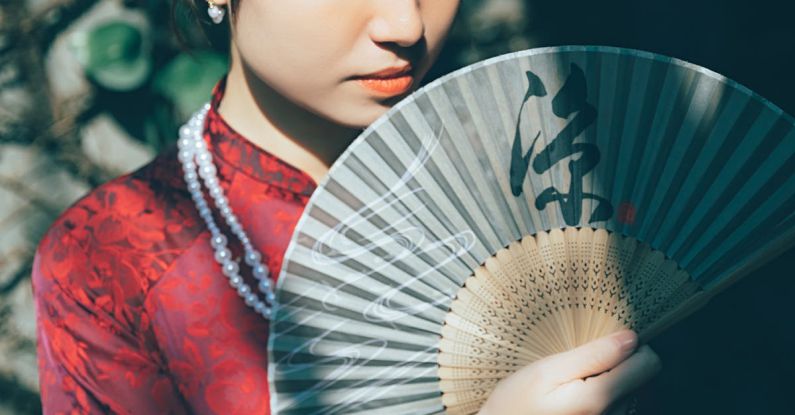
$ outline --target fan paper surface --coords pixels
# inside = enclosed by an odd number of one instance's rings
[[[332,167],[310,199],[287,250],[277,286],[278,306],[270,328],[269,365],[273,413],[280,414],[423,414],[476,412],[496,382],[528,363],[627,326],[647,336],[675,320],[791,242],[795,231],[795,130],[792,117],[744,87],[704,68],[671,58],[635,50],[590,46],[572,46],[526,50],[482,61],[435,80],[399,103],[362,133]]]

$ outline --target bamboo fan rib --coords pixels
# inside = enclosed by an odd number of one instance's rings
[[[793,243],[795,236],[795,126],[793,118],[747,89],[709,70],[678,60],[635,50],[590,46],[531,49],[479,62],[434,81],[405,99],[364,131],[337,161],[311,197],[286,252],[277,287],[277,308],[270,328],[269,365],[272,408],[274,414],[474,414],[496,383],[529,362],[576,346],[625,326],[636,329],[646,340],[704,304],[707,299]]]
[[[569,350],[594,339],[626,327],[639,331],[692,296],[699,288],[671,259],[630,237],[622,237],[603,229],[581,228],[565,228],[542,232],[512,243],[491,257],[468,278],[452,303],[443,328],[438,361],[440,365],[440,384],[447,412],[452,414],[476,412],[499,380],[516,370],[545,356]],[[473,374],[472,369],[482,370]]]

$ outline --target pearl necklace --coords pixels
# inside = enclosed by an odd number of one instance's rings
[[[206,103],[201,109],[194,113],[190,120],[180,128],[178,143],[179,152],[178,157],[182,165],[186,184],[198,211],[211,233],[210,243],[215,252],[214,257],[221,266],[223,274],[227,276],[230,284],[244,300],[246,304],[266,319],[270,319],[275,298],[268,275],[269,269],[261,262],[261,255],[253,246],[238,219],[231,209],[218,180],[217,171],[203,136],[204,123],[207,112],[210,108],[210,103]],[[231,252],[227,247],[227,238],[220,230],[213,217],[211,209],[202,193],[202,187],[199,178],[203,179],[204,184],[227,225],[243,245],[245,251],[244,260],[253,269],[253,274],[258,281],[258,289],[264,296],[264,302],[240,276],[239,262],[233,258]]]

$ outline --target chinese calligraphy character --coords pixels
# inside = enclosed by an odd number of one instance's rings
[[[590,213],[589,223],[606,220],[613,215],[613,207],[607,199],[591,193],[583,193],[583,177],[595,168],[600,159],[600,151],[596,145],[588,143],[573,143],[596,119],[596,109],[587,102],[587,86],[584,73],[576,64],[572,64],[570,73],[565,83],[552,100],[552,110],[555,116],[566,119],[576,113],[574,117],[542,151],[538,153],[532,161],[533,171],[537,174],[543,174],[565,158],[579,154],[579,158],[570,160],[568,164],[571,179],[568,193],[564,193],[553,186],[543,190],[536,198],[535,207],[541,211],[551,202],[559,203],[567,226],[575,226],[579,224],[582,213],[582,201],[587,198],[599,201],[598,206]],[[536,142],[541,134],[539,130],[527,152],[522,155],[520,130],[522,109],[530,98],[547,96],[547,92],[542,80],[533,71],[526,71],[528,87],[519,112],[511,154],[510,183],[513,195],[519,197],[522,193],[522,185],[527,175]]]

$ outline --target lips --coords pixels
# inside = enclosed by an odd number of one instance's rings
[[[401,66],[397,66],[384,69],[377,72],[361,76],[363,78],[383,78],[396,77],[407,74],[412,70],[412,66],[409,64]]]
[[[409,90],[414,82],[414,78],[411,72],[412,69],[411,64],[399,67],[391,67],[377,72],[362,76],[355,77],[359,84],[372,91],[382,95],[392,96],[401,94]]]

